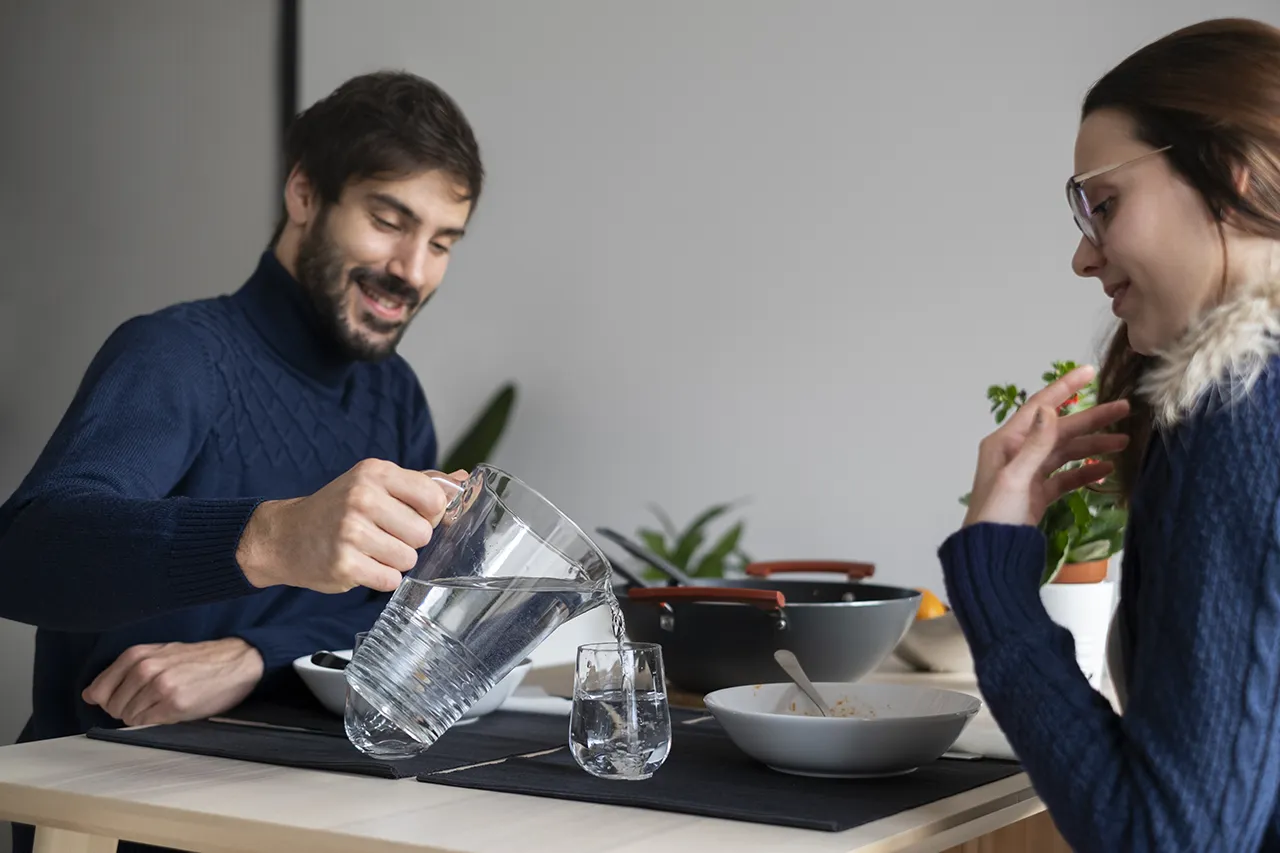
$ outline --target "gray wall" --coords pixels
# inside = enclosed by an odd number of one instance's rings
[[[588,530],[602,523],[629,531],[646,520],[650,500],[685,520],[713,502],[748,495],[746,546],[760,558],[823,557],[872,560],[886,582],[942,587],[935,549],[960,520],[979,439],[993,427],[984,393],[991,382],[1035,383],[1053,359],[1091,360],[1111,316],[1098,284],[1074,278],[1068,265],[1079,236],[1064,202],[1080,99],[1090,83],[1130,51],[1176,27],[1211,15],[1245,14],[1280,23],[1276,0],[1149,0],[1119,4],[1109,0],[888,3],[659,0],[642,4],[541,0],[537,3],[303,0],[302,96],[309,103],[355,72],[400,65],[437,81],[458,98],[478,129],[492,181],[440,295],[405,344],[446,431],[457,428],[499,381],[518,379],[524,396],[499,461],[549,495]],[[543,651],[569,655],[571,639]]]
[[[232,290],[252,269],[274,221],[277,154],[275,75],[276,3],[263,0],[182,0],[29,0],[5,4],[0,17],[0,188],[0,267],[0,491],[5,497],[19,484],[67,406],[90,358],[109,332],[123,319],[177,301]],[[0,621],[0,743],[12,742],[28,715],[33,630]],[[8,850],[8,830],[1,828],[0,850]]]

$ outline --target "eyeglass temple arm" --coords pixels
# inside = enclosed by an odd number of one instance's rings
[[[1090,179],[1123,166],[1163,152],[1172,148],[1172,145],[1167,145],[1162,147],[1127,160],[1102,167],[1071,178],[1071,183],[1078,185]]]

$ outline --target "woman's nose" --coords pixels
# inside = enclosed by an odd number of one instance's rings
[[[1094,277],[1099,275],[1106,263],[1105,256],[1091,241],[1082,236],[1072,260],[1073,271],[1080,277]]]

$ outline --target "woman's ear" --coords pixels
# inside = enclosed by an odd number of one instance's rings
[[[1248,194],[1251,176],[1251,173],[1247,165],[1241,165],[1233,168],[1233,180],[1238,194],[1243,197]]]
[[[1250,194],[1251,171],[1247,165],[1240,164],[1232,167],[1232,182],[1238,199],[1247,199]],[[1213,211],[1216,219],[1220,224],[1224,224],[1234,227],[1240,227],[1241,221],[1238,210],[1234,209],[1225,209],[1221,206]]]

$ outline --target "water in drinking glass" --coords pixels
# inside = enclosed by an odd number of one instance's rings
[[[571,723],[571,746],[575,760],[584,770],[598,777],[618,779],[647,779],[665,762],[670,746],[670,721],[666,697],[655,691],[632,692],[635,701],[628,701],[625,689],[586,694],[575,697]]]
[[[588,644],[579,648],[570,729],[570,746],[575,760],[584,770],[600,778],[622,780],[647,779],[665,762],[670,748],[670,718],[659,645],[623,642]]]

